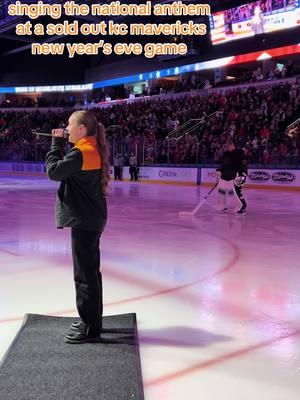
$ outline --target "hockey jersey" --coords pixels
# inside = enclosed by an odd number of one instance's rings
[[[220,167],[216,170],[221,172],[221,179],[227,181],[234,180],[237,176],[246,177],[248,172],[247,169],[247,160],[244,153],[241,149],[235,149],[232,151],[225,151],[220,161],[221,163]]]

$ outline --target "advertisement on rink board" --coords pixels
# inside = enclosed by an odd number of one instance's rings
[[[197,168],[173,168],[151,167],[139,167],[139,179],[145,181],[173,182],[183,183],[190,184],[196,184],[197,178]],[[123,179],[126,180],[130,179],[129,167],[123,167]]]
[[[295,187],[300,188],[300,170],[270,169],[258,169],[249,169],[247,178],[246,185],[250,187],[271,187]],[[143,181],[180,184],[196,185],[198,172],[198,168],[143,167],[139,167],[139,180]],[[20,175],[24,174],[42,175],[46,174],[44,163],[16,162],[0,162],[0,174],[13,174]],[[201,168],[201,184],[212,184],[216,182],[217,174],[215,168]],[[129,167],[123,167],[122,179],[126,180],[130,180]],[[112,165],[110,168],[110,175],[113,181],[114,175],[114,169]]]
[[[250,187],[253,186],[261,186],[300,187],[300,170],[271,169],[258,169],[249,169],[247,178],[246,185]],[[201,171],[201,183],[212,183],[216,182],[217,176],[216,169],[204,168]]]
[[[190,184],[196,184],[197,180],[197,168],[172,168],[150,167],[139,167],[139,179],[145,181],[174,182]],[[25,174],[45,174],[45,163],[32,163],[10,162],[0,162],[0,173]],[[129,167],[123,167],[122,174],[122,179],[126,180],[130,180]],[[110,168],[110,175],[113,180],[114,174],[114,169],[112,165]]]
[[[0,162],[0,173],[21,174],[45,174],[45,164],[43,163],[31,163],[9,162]]]

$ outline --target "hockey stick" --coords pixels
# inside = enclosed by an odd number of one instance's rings
[[[202,206],[203,206],[207,199],[217,186],[219,182],[217,182],[207,194],[199,203],[191,212],[183,212],[185,211],[179,212],[179,216],[194,216]]]

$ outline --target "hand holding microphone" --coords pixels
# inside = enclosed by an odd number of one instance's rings
[[[57,128],[59,129],[54,129],[50,132],[44,132],[36,130],[32,130],[32,133],[36,135],[37,135],[38,139],[39,137],[40,136],[57,137],[61,137],[67,139],[69,135],[69,134],[67,130],[62,128]]]
[[[66,129],[60,128],[56,129],[52,129],[51,133],[52,135],[52,137],[59,137],[64,138],[67,136],[65,136],[68,132],[67,133]]]

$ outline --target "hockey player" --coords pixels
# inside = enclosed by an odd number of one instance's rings
[[[242,149],[236,149],[234,142],[229,142],[221,159],[221,166],[217,169],[219,182],[218,187],[218,208],[220,211],[227,212],[228,210],[226,202],[227,196],[231,197],[235,197],[239,205],[239,208],[236,214],[244,214],[246,209],[247,205],[242,193],[242,187],[246,180],[247,174],[247,160]]]

